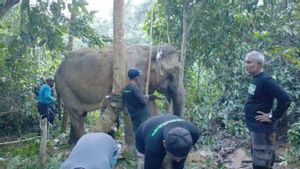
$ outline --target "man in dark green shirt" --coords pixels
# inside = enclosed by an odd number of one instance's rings
[[[257,51],[252,51],[246,55],[244,64],[246,70],[253,78],[249,85],[248,92],[248,96],[245,105],[244,109],[246,118],[246,125],[250,131],[251,143],[251,147],[253,166],[254,169],[265,169],[272,168],[274,161],[275,157],[274,150],[275,134],[277,126],[277,120],[281,118],[290,105],[291,99],[284,89],[282,89],[269,75],[265,73],[263,68],[264,64],[264,55]],[[272,110],[275,98],[277,101],[277,105],[275,109],[276,110]]]
[[[148,118],[149,118],[149,113],[147,107],[148,100],[142,92],[138,85],[139,85],[140,79],[142,75],[143,77],[143,73],[141,70],[137,69],[130,69],[128,72],[129,82],[125,88],[123,90],[123,96],[125,103],[126,106],[130,115],[133,127],[134,132],[136,131],[140,124]]]
[[[184,167],[185,161],[190,151],[192,146],[198,141],[200,132],[198,128],[193,124],[177,116],[173,115],[158,115],[152,117],[148,119],[137,129],[135,137],[136,141],[136,148],[138,152],[138,169],[161,169],[163,165],[163,162],[167,155],[168,161],[171,165],[173,169],[183,169]]]

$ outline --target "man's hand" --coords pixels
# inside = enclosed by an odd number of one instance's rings
[[[269,119],[269,114],[267,113],[265,113],[261,111],[257,111],[257,113],[261,115],[258,115],[255,117],[255,119],[259,122],[272,122],[270,118]]]

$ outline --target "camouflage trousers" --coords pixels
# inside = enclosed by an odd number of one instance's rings
[[[139,152],[137,151],[139,150],[136,150],[137,160],[137,169],[144,169],[144,165],[145,155]]]
[[[251,140],[251,145],[252,161],[253,167],[254,169],[259,168],[264,168],[269,169],[267,168],[272,168],[275,158],[275,138],[276,134],[274,133],[260,133],[252,132],[251,130],[250,134]]]

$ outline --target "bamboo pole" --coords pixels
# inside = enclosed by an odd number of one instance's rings
[[[25,142],[36,139],[42,137],[40,136],[34,136],[36,137],[26,138],[27,139],[13,141],[5,142],[0,143],[0,146],[5,145],[13,144]]]
[[[148,66],[146,79],[145,90],[145,95],[149,98],[148,94],[149,92],[150,75],[151,67],[152,46],[152,33],[153,29],[152,31],[153,23],[153,15],[154,7],[152,7],[151,13],[150,28],[150,44],[149,55]]]
[[[47,118],[45,118],[40,120],[41,137],[40,150],[40,169],[44,169],[46,166],[46,162],[47,156],[46,152],[47,148],[47,134],[48,136],[47,123],[48,123]]]

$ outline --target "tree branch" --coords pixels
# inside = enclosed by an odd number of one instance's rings
[[[0,143],[0,146],[5,145],[14,144],[28,141],[36,139],[42,137],[40,136],[35,136],[37,137],[33,137],[22,140],[12,141],[8,142],[4,142]]]

